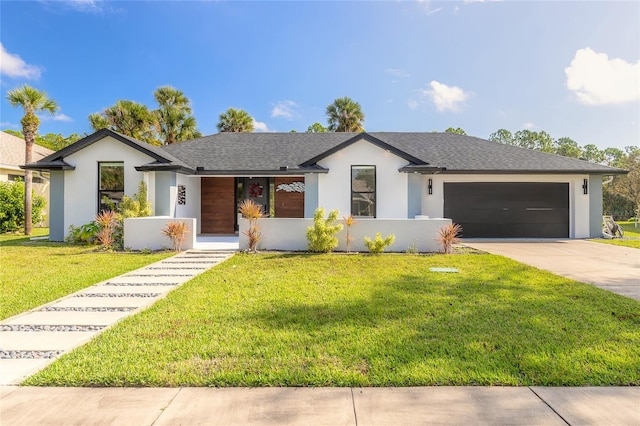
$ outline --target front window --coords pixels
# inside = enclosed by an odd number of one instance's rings
[[[117,208],[123,197],[124,193],[124,162],[103,162],[99,164],[98,212],[109,210]]]
[[[353,216],[366,217],[376,217],[376,170],[375,166],[352,166],[351,171],[351,213]]]

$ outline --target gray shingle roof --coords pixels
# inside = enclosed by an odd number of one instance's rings
[[[503,144],[475,137],[448,133],[395,133],[378,132],[370,134],[418,158],[422,159],[431,166],[444,167],[447,172],[546,172],[555,172],[619,173],[621,170],[586,161]]]
[[[297,169],[307,160],[323,153],[359,134],[357,133],[220,133],[197,139],[165,146],[164,150],[194,167],[201,167],[209,171],[257,171],[278,170],[282,167]]]
[[[153,162],[138,166],[137,170],[172,170],[184,173],[244,175],[252,173],[277,174],[292,174],[308,172],[327,172],[317,162],[352,143],[364,139],[405,159],[408,165],[402,171],[454,173],[569,173],[592,174],[620,174],[623,170],[584,161],[498,143],[474,137],[448,133],[410,133],[388,132],[355,133],[351,132],[305,133],[220,133],[163,147],[156,147],[112,131],[103,129],[33,164],[28,168],[49,168],[64,161],[65,157],[107,136],[111,136],[154,158]]]
[[[194,140],[163,147],[165,151],[180,159],[193,168],[200,167],[205,171],[276,171],[285,165],[291,173],[301,168],[312,167],[312,160],[319,161],[327,155],[351,142],[365,138],[373,143],[391,146],[396,154],[408,159],[409,171],[412,167],[419,171],[427,171],[435,168],[447,173],[579,173],[605,174],[620,173],[622,170],[589,162],[498,143],[474,137],[448,133],[418,133],[373,132],[369,133],[220,133]]]

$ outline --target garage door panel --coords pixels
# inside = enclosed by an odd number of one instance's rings
[[[463,237],[537,237],[564,238],[569,236],[569,212],[568,183],[502,183],[484,182],[482,183],[444,183],[445,198],[444,215],[463,227]]]

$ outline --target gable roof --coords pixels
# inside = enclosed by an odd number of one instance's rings
[[[475,137],[450,133],[411,133],[377,132],[371,134],[382,140],[387,141],[403,151],[422,159],[434,168],[442,168],[443,173],[569,173],[614,174],[624,173],[623,170],[577,159],[499,143]],[[404,168],[404,171],[420,171],[421,167],[412,165]]]
[[[310,172],[327,172],[317,164],[328,156],[360,140],[364,140],[407,160],[407,165],[400,171],[426,173],[553,173],[612,174],[624,173],[623,170],[585,161],[503,144],[469,136],[450,133],[417,133],[383,132],[360,133],[348,132],[328,132],[324,133],[221,133],[164,147],[163,149],[196,169],[199,174],[224,174],[257,173],[288,174]]]
[[[191,168],[179,159],[166,152],[160,148],[108,129],[102,129],[66,147],[47,156],[39,161],[33,162],[23,167],[27,169],[50,169],[69,170],[75,168],[64,161],[65,158],[107,137],[111,137],[153,158],[155,161],[151,163],[157,169],[171,170],[193,172]]]
[[[169,170],[187,174],[216,175],[298,175],[306,173],[324,173],[328,171],[319,164],[327,157],[359,141],[365,141],[386,150],[408,161],[399,171],[420,173],[495,174],[621,174],[624,170],[585,161],[503,144],[469,136],[450,133],[351,132],[303,133],[220,133],[192,140],[161,147],[156,147],[107,129],[103,129],[26,167],[33,169],[73,169],[71,165],[64,162],[64,158],[107,136],[112,137],[150,156],[155,161],[136,166],[138,171]]]
[[[24,165],[25,159],[25,140],[0,130],[0,164],[17,168],[22,165]],[[33,144],[32,157],[35,162],[53,153],[54,151],[36,144]]]
[[[309,172],[321,172],[325,171],[317,165],[304,164],[309,160],[347,141],[360,133],[333,133],[220,133],[189,141],[181,142],[163,147],[164,150],[186,162],[195,168],[199,168],[198,173],[207,174],[225,174],[256,173],[291,174]]]

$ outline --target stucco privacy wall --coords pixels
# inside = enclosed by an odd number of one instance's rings
[[[590,187],[589,194],[583,194],[582,186],[584,179],[588,179],[589,175],[451,175],[423,175],[422,180],[422,214],[433,218],[442,217],[444,213],[444,182],[536,182],[569,183],[569,238],[587,238],[592,237],[590,219],[590,198],[592,191]],[[432,179],[432,195],[427,194],[428,179]],[[597,189],[593,188],[594,196]]]
[[[177,219],[170,217],[156,217],[132,218],[128,218],[124,220],[124,247],[134,250],[141,250],[145,249],[158,250],[166,248],[172,248],[172,244],[170,239],[162,233],[162,230],[169,222],[174,221],[186,222],[188,226],[188,232],[186,233],[184,242],[180,248],[184,250],[193,248],[196,241],[196,218],[183,218]]]
[[[394,244],[386,250],[390,252],[404,252],[410,248],[414,248],[420,252],[440,252],[440,246],[436,240],[438,231],[441,227],[451,223],[451,219],[361,219],[351,229],[351,234],[354,238],[351,247],[352,251],[366,252],[367,250],[364,244],[364,237],[375,238],[376,233],[380,232],[383,238],[392,232],[396,238]],[[257,248],[264,250],[306,251],[308,247],[306,236],[306,229],[313,224],[313,219],[289,219],[267,218],[258,220],[262,238]],[[248,219],[239,219],[239,249],[248,249],[248,238],[244,233],[248,228]],[[343,229],[337,236],[340,241],[336,251],[346,251],[346,229]]]
[[[197,218],[197,227],[196,232],[201,234],[201,229],[200,225],[201,221],[201,178],[177,174],[176,182],[179,189],[182,184],[184,187],[184,204],[180,204],[180,201],[177,196],[175,201],[176,205],[175,212],[175,217],[180,217]]]
[[[328,210],[339,209],[342,214],[348,215],[351,210],[351,166],[366,165],[376,165],[376,217],[380,219],[389,218],[408,218],[407,193],[408,189],[407,174],[397,171],[402,167],[407,165],[407,161],[369,142],[362,140],[350,145],[318,162],[319,165],[329,169],[328,174],[318,174],[318,205]]]
[[[75,170],[64,171],[64,229],[66,234],[70,225],[79,226],[92,221],[97,213],[98,205],[98,162],[124,162],[125,184],[125,195],[132,196],[137,192],[139,184],[144,178],[144,173],[136,171],[134,167],[154,160],[154,159],[108,136],[66,157],[65,161],[69,164],[75,166]]]

